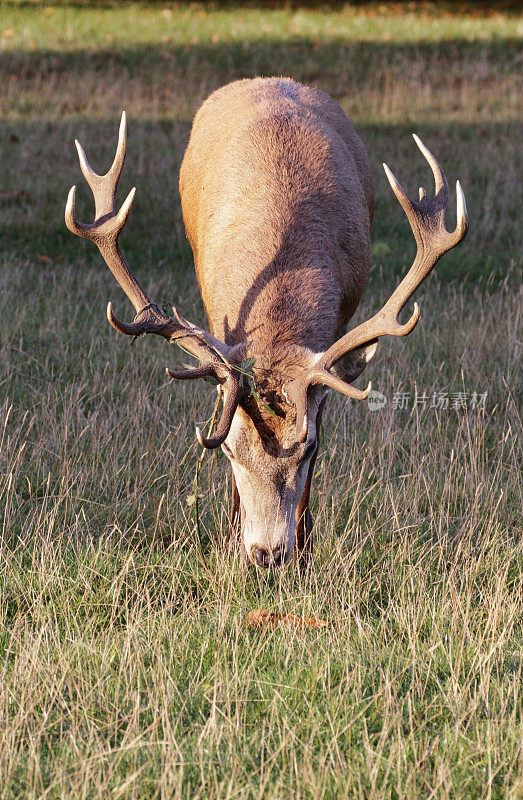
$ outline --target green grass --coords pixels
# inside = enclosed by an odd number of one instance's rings
[[[0,10],[0,313],[4,322],[0,331],[0,798],[387,798],[518,798],[522,790],[522,579],[520,450],[520,327],[518,58],[520,17],[501,6],[413,4],[373,4],[314,8],[186,4],[4,2]],[[390,400],[382,413],[334,396],[329,402],[313,497],[316,543],[312,568],[304,575],[292,567],[274,577],[244,569],[225,539],[229,474],[221,453],[206,456],[200,477],[202,540],[197,542],[191,497],[198,452],[193,423],[207,419],[214,403],[208,387],[167,383],[162,368],[184,359],[155,341],[140,340],[132,350],[106,323],[104,308],[110,298],[121,316],[133,314],[93,247],[67,233],[62,216],[68,188],[78,183],[80,219],[91,214],[72,142],[77,135],[98,171],[110,163],[121,108],[129,115],[128,157],[120,194],[136,183],[138,193],[123,241],[128,259],[151,297],[177,302],[183,314],[201,323],[203,315],[178,205],[177,176],[193,113],[209,92],[230,79],[257,74],[287,74],[330,92],[352,117],[372,159],[376,193],[372,273],[357,320],[377,309],[413,256],[412,236],[380,168],[385,159],[411,194],[431,177],[409,134],[416,130],[439,158],[451,182],[462,179],[472,227],[464,244],[444,259],[417,295],[423,320],[408,340],[383,342],[367,376]],[[243,622],[248,610],[259,607],[330,619],[330,627],[316,632],[248,631]],[[391,408],[393,392],[432,393],[468,391],[469,409]],[[484,412],[471,408],[471,393],[488,393]]]

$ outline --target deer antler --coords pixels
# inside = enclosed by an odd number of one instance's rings
[[[410,223],[417,245],[417,254],[410,269],[389,299],[378,313],[337,340],[315,363],[312,367],[284,386],[284,392],[297,409],[297,431],[299,440],[304,441],[307,434],[307,393],[309,386],[321,383],[337,390],[348,396],[363,399],[368,396],[371,386],[370,382],[365,391],[358,390],[330,372],[331,367],[348,352],[366,344],[376,343],[374,349],[370,354],[369,361],[376,349],[378,338],[385,335],[404,336],[412,331],[419,319],[419,308],[416,302],[411,318],[404,324],[399,324],[397,317],[414,292],[430,272],[443,254],[458,244],[466,235],[468,227],[465,199],[459,180],[456,184],[457,202],[457,223],[453,232],[448,232],[445,227],[445,215],[448,207],[449,191],[445,175],[434,157],[417,136],[413,134],[414,140],[432,169],[435,181],[435,197],[427,197],[424,188],[419,188],[419,202],[411,201],[387,165],[383,164],[389,182]]]
[[[210,448],[218,447],[227,437],[235,411],[242,394],[237,371],[230,362],[235,354],[235,350],[185,319],[173,308],[174,318],[162,314],[157,305],[151,302],[128,267],[118,244],[118,238],[126,222],[135,194],[135,187],[131,191],[119,210],[115,213],[116,192],[125,157],[126,147],[126,115],[123,111],[119,131],[118,145],[113,163],[106,175],[100,176],[91,169],[81,145],[76,141],[81,170],[92,191],[95,202],[95,221],[91,224],[83,224],[75,218],[75,185],[69,192],[65,212],[65,222],[71,232],[94,242],[99,249],[107,265],[135,308],[136,316],[132,323],[121,322],[114,314],[110,302],[107,308],[107,317],[112,326],[121,333],[133,336],[149,333],[154,333],[180,345],[201,361],[201,366],[193,370],[167,371],[172,378],[191,379],[207,376],[211,376],[222,385],[223,399],[223,411],[214,436],[206,440],[197,427],[196,434],[201,445]]]

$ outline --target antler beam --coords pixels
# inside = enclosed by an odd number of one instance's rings
[[[427,276],[444,253],[456,246],[466,236],[468,225],[465,199],[459,180],[456,184],[457,204],[457,223],[453,232],[446,231],[445,215],[448,208],[449,192],[447,180],[438,162],[416,134],[413,138],[432,169],[435,181],[435,197],[427,197],[424,188],[419,188],[419,202],[411,200],[386,164],[382,164],[390,184],[408,219],[417,244],[416,257],[410,269],[389,299],[378,313],[340,338],[318,359],[314,365],[284,387],[287,396],[297,409],[297,429],[299,440],[304,441],[307,435],[307,394],[309,386],[321,383],[336,389],[349,397],[360,399],[367,397],[371,387],[370,383],[365,391],[358,390],[334,375],[330,370],[335,363],[350,351],[367,344],[375,343],[374,351],[368,354],[368,361],[376,351],[378,338],[385,335],[404,336],[413,330],[419,319],[419,308],[416,302],[410,319],[404,324],[398,323],[398,315],[416,290]]]
[[[126,115],[123,111],[120,124],[117,150],[112,164],[108,172],[101,176],[92,171],[80,142],[75,140],[82,172],[92,191],[95,203],[95,218],[93,224],[85,224],[78,221],[75,214],[75,185],[69,192],[65,212],[65,223],[72,233],[92,241],[97,245],[107,265],[135,308],[136,316],[132,323],[123,322],[114,315],[110,301],[107,308],[107,317],[112,326],[121,333],[132,336],[154,333],[180,345],[201,361],[201,366],[195,369],[177,372],[166,370],[171,377],[181,379],[192,379],[211,375],[222,387],[223,411],[214,436],[208,439],[204,438],[197,427],[196,434],[201,445],[210,448],[218,447],[225,439],[229,431],[235,411],[242,394],[237,371],[231,363],[233,349],[184,318],[173,308],[174,318],[162,314],[157,305],[150,300],[128,267],[118,244],[118,238],[127,220],[135,194],[134,187],[116,214],[115,210],[116,192],[126,154]]]

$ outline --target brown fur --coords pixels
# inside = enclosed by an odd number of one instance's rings
[[[197,112],[179,177],[184,223],[194,254],[196,273],[212,334],[229,345],[243,344],[242,356],[255,357],[254,375],[267,404],[277,413],[271,415],[263,404],[251,398],[237,410],[235,420],[242,419],[228,438],[236,452],[229,457],[248,462],[250,471],[260,469],[260,482],[279,482],[290,488],[302,456],[293,427],[295,412],[281,397],[281,384],[309,365],[314,355],[327,349],[343,332],[362,295],[369,272],[369,238],[373,207],[373,190],[369,161],[363,145],[342,109],[324,93],[281,78],[236,81],[214,92]],[[298,545],[305,548],[311,529],[308,501],[313,464],[296,508]],[[234,515],[237,521],[242,489],[235,482]]]
[[[373,190],[370,168],[364,146],[341,108],[328,95],[285,79],[273,78],[235,81],[212,94],[196,114],[189,143],[180,172],[180,189],[185,227],[194,252],[197,277],[212,333],[227,344],[251,341],[249,353],[259,357],[258,369],[264,367],[271,373],[295,368],[302,346],[320,353],[339,337],[358,304],[367,280],[369,267],[369,238],[373,204]]]

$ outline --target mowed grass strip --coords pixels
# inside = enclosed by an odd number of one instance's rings
[[[0,14],[2,93],[0,99],[1,328],[0,335],[0,670],[0,797],[5,798],[229,798],[518,798],[521,792],[522,570],[518,344],[521,340],[518,245],[517,15],[431,14],[429,5],[281,10],[177,4],[3,4]],[[313,568],[305,575],[292,568],[272,577],[241,568],[236,548],[226,545],[228,468],[221,453],[208,454],[199,477],[201,540],[195,534],[193,479],[198,453],[193,423],[208,420],[215,397],[210,387],[168,383],[162,368],[185,360],[175,349],[147,339],[130,348],[106,323],[104,307],[109,298],[122,318],[133,312],[93,248],[64,229],[63,208],[70,184],[79,184],[79,218],[90,220],[91,204],[77,164],[72,138],[79,137],[98,172],[111,162],[121,108],[130,114],[128,156],[121,192],[136,184],[139,192],[122,242],[130,263],[153,298],[175,302],[190,319],[204,322],[179,209],[177,175],[193,113],[209,91],[230,79],[258,74],[288,74],[330,91],[354,119],[373,161],[377,197],[371,278],[357,320],[377,309],[413,257],[412,236],[380,169],[385,159],[411,195],[433,180],[409,133],[416,130],[439,158],[451,182],[460,177],[467,195],[472,231],[460,249],[447,256],[417,294],[423,319],[407,340],[383,342],[367,375],[389,401],[381,412],[337,397],[330,398],[313,497],[316,543]],[[256,607],[329,619],[322,631],[247,631],[242,621]],[[430,407],[446,391],[450,407]]]

